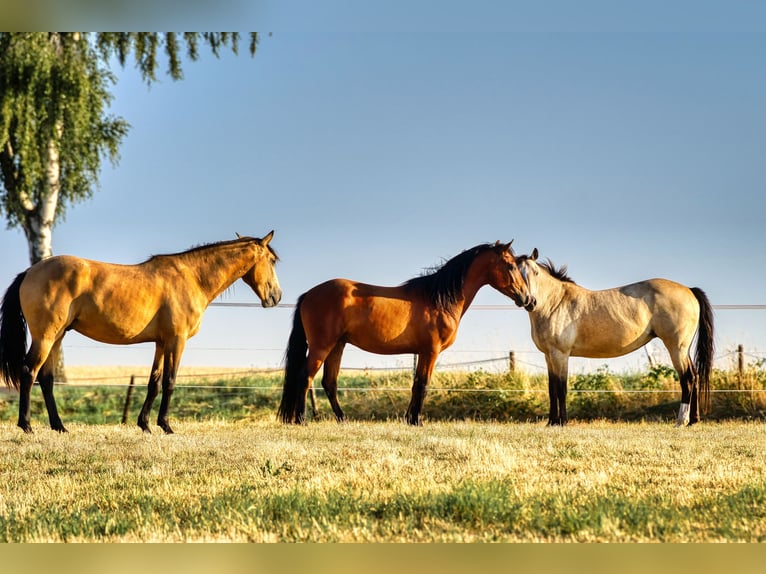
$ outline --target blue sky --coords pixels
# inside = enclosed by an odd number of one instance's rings
[[[263,35],[256,57],[202,54],[200,61],[186,64],[184,81],[162,80],[147,89],[131,66],[119,70],[112,111],[132,124],[116,168],[105,165],[100,189],[90,201],[72,207],[54,232],[54,252],[125,263],[243,234],[260,236],[275,228],[274,245],[283,259],[278,268],[286,304],[317,283],[338,275],[377,284],[397,284],[477,243],[513,239],[517,253],[536,247],[587,288],[602,289],[660,275],[705,290],[714,304],[764,304],[764,259],[763,220],[766,197],[766,36],[757,30],[697,25],[688,33],[662,24],[645,31],[633,28],[629,14],[606,13],[606,30],[567,25],[560,12],[550,27],[518,24],[508,31],[484,14],[485,28],[470,18],[462,32],[458,20],[422,27],[406,19],[398,32],[370,30],[327,12],[305,13],[294,21],[274,8],[263,19],[275,25],[273,36]],[[288,333],[292,309],[211,308],[183,358],[186,365],[279,366]],[[467,313],[453,351],[442,356],[444,363],[501,356],[515,348],[533,373],[545,361],[532,344],[524,311],[474,309]],[[765,311],[717,311],[717,347],[721,355],[742,342],[750,352],[766,351]],[[71,334],[64,341],[69,364],[150,364],[152,347],[103,347]],[[26,243],[18,229],[0,231],[0,286],[28,265]],[[348,349],[344,366],[411,365],[409,357],[377,357]],[[241,282],[224,298],[228,302],[256,302],[255,295]],[[513,305],[486,287],[474,304]],[[647,355],[642,352],[614,365],[643,366]],[[573,370],[599,367],[601,361],[574,363]],[[608,32],[610,16],[623,23]]]

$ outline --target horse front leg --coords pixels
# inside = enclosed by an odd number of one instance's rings
[[[169,424],[168,415],[171,397],[174,389],[177,372],[185,345],[185,340],[178,338],[175,343],[167,348],[164,357],[164,361],[162,383],[162,397],[157,422],[158,426],[162,428],[166,434],[173,434],[174,432]]]
[[[412,390],[412,397],[406,413],[406,422],[412,425],[421,426],[420,415],[430,379],[438,354],[433,352],[419,354],[416,367]]]
[[[548,426],[564,426],[568,423],[566,407],[567,390],[568,368],[568,355],[557,353],[551,353],[546,355],[546,359],[548,371],[548,380],[549,398],[550,404]]]
[[[159,382],[162,377],[163,371],[163,366],[162,359],[164,351],[161,345],[157,344],[155,349],[155,353],[148,383],[146,398],[138,417],[137,424],[146,434],[151,434],[149,423],[149,415],[154,401],[158,393],[159,387]]]

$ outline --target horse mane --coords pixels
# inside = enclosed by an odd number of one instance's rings
[[[217,248],[240,243],[247,241],[255,241],[257,238],[243,236],[230,240],[225,240],[197,245],[181,252],[166,254],[155,254],[150,256],[146,261],[147,262],[155,260],[159,258],[168,257],[174,257],[193,254],[210,249]],[[276,251],[269,244],[267,247],[278,262],[279,257]]]
[[[401,285],[409,290],[421,293],[428,298],[438,308],[442,310],[449,309],[457,303],[461,297],[464,281],[469,268],[477,256],[493,248],[492,244],[482,244],[466,250],[448,260],[438,267],[427,269],[426,274],[410,279]]]
[[[562,281],[575,284],[575,282],[567,273],[568,269],[566,265],[563,265],[557,268],[551,260],[548,257],[546,261],[539,261],[538,264],[543,268],[553,277]]]

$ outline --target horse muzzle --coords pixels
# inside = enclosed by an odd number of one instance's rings
[[[531,295],[527,295],[526,297],[522,297],[514,298],[514,301],[518,307],[523,307],[526,311],[530,312],[534,310],[536,306],[537,302],[535,297]]]
[[[521,307],[528,311],[532,311],[536,305],[536,299],[531,295],[521,296],[520,293],[512,296],[513,302],[519,307]]]
[[[266,297],[261,300],[262,307],[267,308],[274,307],[278,305],[281,300],[282,296],[282,291],[279,289],[273,291]]]

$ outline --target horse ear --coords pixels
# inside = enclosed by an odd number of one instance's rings
[[[531,256],[529,257],[534,261],[536,261],[537,260],[539,256],[538,249],[535,247],[532,252]]]
[[[274,234],[274,230],[271,230],[261,241],[261,243],[264,247],[267,246],[272,239]]]
[[[242,237],[238,232],[235,232],[236,237],[239,239],[243,238]]]

